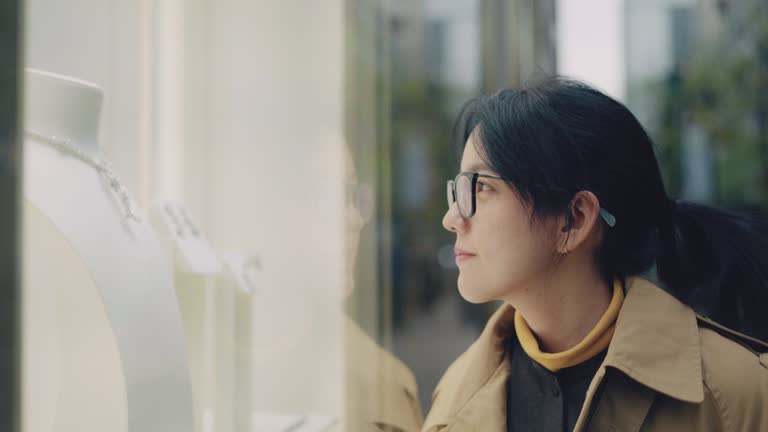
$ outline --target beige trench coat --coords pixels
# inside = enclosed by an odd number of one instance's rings
[[[768,345],[738,334],[696,315],[694,311],[649,281],[632,276],[626,280],[626,297],[618,318],[614,335],[606,356],[590,385],[575,430],[620,432],[651,431],[768,431]],[[423,427],[423,432],[506,431],[506,383],[509,377],[500,330],[507,327],[515,312],[509,305],[504,305],[492,316],[478,340],[448,368],[433,394],[433,404]]]

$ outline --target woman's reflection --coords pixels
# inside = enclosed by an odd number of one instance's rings
[[[419,431],[423,422],[422,410],[419,403],[416,380],[411,370],[391,353],[380,346],[362,330],[352,317],[347,317],[345,334],[347,415],[346,424],[346,431]],[[368,294],[375,297],[375,287],[355,286],[355,272],[362,229],[373,212],[373,196],[369,186],[358,181],[357,174],[349,149],[345,151],[347,179],[346,210],[346,286],[345,291],[347,298],[356,290],[370,290],[370,293],[357,292],[358,295]]]

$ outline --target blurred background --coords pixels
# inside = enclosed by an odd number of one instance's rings
[[[445,179],[454,177],[459,165],[450,145],[452,121],[462,104],[475,95],[518,84],[538,74],[555,73],[585,80],[626,104],[654,138],[670,196],[736,209],[764,210],[768,200],[768,4],[762,1],[670,0],[570,1],[430,0],[376,3],[381,27],[377,27],[380,67],[386,91],[375,103],[387,102],[381,145],[388,147],[389,158],[378,160],[379,192],[391,206],[388,220],[366,228],[372,241],[377,231],[382,253],[391,258],[381,271],[391,278],[380,281],[391,284],[392,350],[412,368],[419,380],[421,403],[427,409],[432,389],[446,367],[476,336],[495,305],[470,305],[459,297],[455,284],[457,273],[452,255],[453,235],[443,230],[440,222],[446,206],[443,196]]]
[[[382,425],[399,409],[395,399],[370,395],[390,392],[383,383],[404,381],[404,397],[428,413],[432,391],[448,365],[476,338],[496,304],[470,305],[457,292],[452,236],[440,226],[445,209],[445,181],[457,173],[459,156],[453,152],[451,128],[461,105],[474,96],[521,84],[534,76],[555,73],[586,81],[628,105],[653,137],[670,196],[729,208],[762,211],[768,206],[768,2],[757,0],[305,0],[251,2],[244,0],[14,0],[3,12],[9,35],[3,41],[18,50],[18,57],[8,54],[9,76],[1,85],[20,102],[2,111],[12,126],[3,162],[4,174],[17,176],[19,188],[2,192],[3,208],[21,211],[21,225],[32,226],[25,181],[51,175],[30,161],[26,173],[18,167],[31,145],[24,107],[34,81],[28,68],[94,84],[99,95],[98,146],[125,184],[164,252],[158,263],[170,276],[156,288],[174,299],[163,312],[171,345],[182,339],[176,364],[187,376],[178,391],[192,400],[188,410],[197,431],[296,430],[353,430],[349,418],[366,411]],[[3,243],[21,254],[5,263],[23,270],[18,287],[21,315],[20,361],[8,376],[10,387],[17,373],[24,431],[134,430],[154,412],[131,402],[158,371],[127,371],[123,337],[142,339],[129,321],[121,331],[115,313],[143,313],[101,300],[112,287],[96,285],[77,294],[90,301],[74,302],[66,285],[36,289],[33,275],[46,270],[54,237],[72,241],[62,228],[43,240],[28,231]],[[188,213],[205,237],[201,247],[215,264],[203,271],[189,263],[188,252],[157,213],[169,202]],[[120,386],[117,390],[73,385],[89,380],[89,368],[99,359],[113,362]],[[72,201],[87,223],[91,199],[73,192]],[[81,420],[62,419],[62,394]],[[92,415],[99,403],[110,403],[116,418]],[[100,335],[86,337],[83,329],[103,329]],[[85,273],[98,271],[83,259]],[[129,355],[149,356],[140,347]]]

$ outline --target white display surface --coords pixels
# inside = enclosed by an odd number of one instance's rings
[[[59,385],[45,398],[48,409],[40,410],[41,383],[35,376],[25,375],[25,418],[28,430],[83,431],[126,430],[130,432],[193,431],[191,386],[182,325],[174,290],[172,272],[153,231],[142,215],[142,223],[126,218],[120,201],[98,171],[71,154],[37,138],[28,138],[24,150],[24,196],[29,217],[25,217],[26,231],[36,235],[50,232],[50,238],[40,238],[25,244],[25,301],[41,302],[24,307],[35,317],[49,311],[42,323],[32,325],[30,336],[40,336],[27,342],[25,365],[34,365]],[[25,103],[25,130],[66,139],[87,153],[95,155],[99,147],[97,143],[101,90],[93,84],[29,69],[26,74]],[[115,414],[89,426],[83,419],[97,417],[106,411]],[[63,276],[61,280],[46,279],[48,269]],[[70,336],[79,336],[82,346],[74,343]],[[123,410],[126,425],[119,424]],[[46,331],[44,326],[51,326],[59,331]],[[122,411],[119,405],[121,397],[126,405]],[[41,415],[54,416],[51,420],[42,419]],[[87,367],[97,363],[102,369]]]

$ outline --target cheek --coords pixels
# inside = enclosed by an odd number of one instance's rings
[[[547,270],[551,257],[551,252],[545,237],[529,224],[527,215],[517,215],[515,219],[507,217],[489,224],[483,234],[485,241],[481,250],[481,260],[485,282],[496,298],[505,297],[511,292],[518,289]]]
[[[472,225],[467,235],[468,241],[476,250],[478,254],[476,262],[466,262],[460,269],[458,284],[461,295],[468,301],[475,303],[506,299],[546,272],[551,264],[551,248],[541,230],[531,226],[528,211],[518,201],[510,199],[486,204],[482,213],[478,213],[472,220]]]
[[[501,275],[512,272],[518,272],[530,267],[531,262],[539,255],[538,251],[541,247],[540,242],[530,230],[527,222],[521,223],[516,222],[512,223],[508,222],[494,225],[487,236],[488,240],[482,252],[484,260],[488,265],[493,267],[493,274]]]

